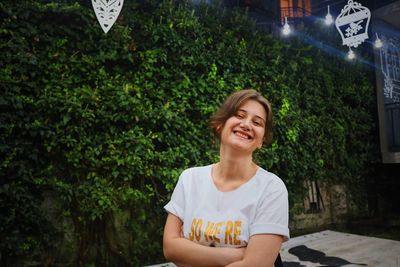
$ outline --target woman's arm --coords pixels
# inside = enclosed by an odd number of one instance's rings
[[[225,266],[236,261],[241,260],[246,249],[244,248],[231,248],[209,247],[198,244],[182,237],[181,238],[182,221],[176,216],[170,213],[168,215],[164,230],[163,243],[163,247],[164,255],[166,259],[173,262],[179,266],[189,266],[193,267],[198,266]]]
[[[283,237],[279,235],[269,234],[260,234],[251,236],[247,247],[243,259],[230,264],[226,267],[250,267],[254,266],[261,267],[272,267],[278,255],[283,241]]]

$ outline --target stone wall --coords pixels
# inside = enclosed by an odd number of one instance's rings
[[[310,198],[308,195],[302,204],[304,212],[294,215],[290,220],[290,230],[302,230],[322,228],[334,224],[341,224],[345,222],[349,212],[348,201],[344,186],[340,185],[332,185],[330,186],[323,185],[319,186],[320,198],[320,209],[311,209],[310,204]]]

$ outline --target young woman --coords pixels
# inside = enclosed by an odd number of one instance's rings
[[[163,246],[165,258],[180,266],[247,266],[251,267],[268,266],[273,266],[280,249],[282,243],[289,238],[288,219],[288,197],[286,187],[280,178],[258,166],[253,160],[253,153],[265,144],[269,144],[272,138],[272,112],[270,103],[255,90],[242,90],[229,96],[216,113],[211,117],[210,124],[220,141],[220,161],[211,165],[187,169],[181,175],[175,188],[169,203],[164,207],[168,213],[164,231]]]

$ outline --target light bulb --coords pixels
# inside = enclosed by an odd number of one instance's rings
[[[330,8],[328,4],[328,12],[326,16],[325,17],[325,24],[328,25],[332,24],[333,22],[333,18],[331,14],[330,13]]]
[[[282,33],[285,35],[289,35],[291,31],[289,24],[287,22],[287,17],[285,17],[285,24],[283,26]]]
[[[353,49],[352,51],[350,47],[349,49],[349,53],[348,51],[347,57],[349,60],[353,60],[356,56],[354,52],[353,53]]]
[[[378,36],[377,32],[376,34],[376,38],[374,44],[375,48],[379,48],[383,47],[383,43],[382,42]]]

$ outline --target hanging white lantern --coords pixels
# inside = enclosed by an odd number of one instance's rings
[[[123,0],[92,0],[92,5],[96,15],[101,27],[106,34],[111,28],[117,19],[119,15],[123,5]]]
[[[336,27],[340,34],[342,38],[342,44],[351,47],[356,47],[367,39],[368,39],[368,28],[371,14],[369,9],[356,2],[353,2],[353,0],[348,0],[347,5],[342,9],[340,14],[337,18],[335,22]]]

